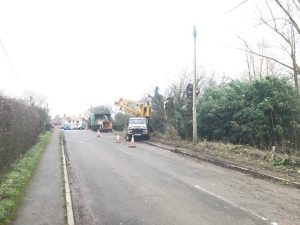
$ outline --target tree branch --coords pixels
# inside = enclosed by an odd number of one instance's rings
[[[244,49],[238,48],[236,48],[236,49],[246,52],[253,54],[257,56],[265,58],[273,61],[289,69],[293,70],[293,67],[290,66],[278,60],[268,56],[261,54],[258,53],[251,50]]]
[[[290,41],[284,34],[284,32],[281,33],[277,28],[278,27],[273,27],[262,18],[262,22],[267,26],[274,31],[280,36],[290,45]]]
[[[271,8],[268,2],[266,1],[268,0],[265,0],[265,2],[272,17],[272,19],[274,23],[274,28],[278,29],[277,28],[277,26],[276,22],[275,17],[272,10],[271,9]],[[263,18],[261,13],[260,11],[261,17],[262,18]],[[264,19],[263,20],[264,22]]]
[[[297,31],[298,34],[300,34],[300,29],[298,25],[295,20],[294,20],[292,16],[288,10],[283,6],[279,0],[275,0],[275,1],[277,4],[288,17],[289,19],[290,20]]]

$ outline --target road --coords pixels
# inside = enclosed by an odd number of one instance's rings
[[[104,133],[99,139],[92,131],[64,131],[73,204],[76,225],[85,224],[148,225],[160,224],[165,225],[192,225],[196,224],[213,225],[219,224],[226,225],[240,224],[244,225],[257,224],[300,224],[300,190],[280,185],[274,184],[268,181],[253,178],[238,172],[219,167],[205,162],[198,161],[155,147],[147,145],[141,142],[136,142],[137,148],[129,148],[124,139],[120,144],[114,143],[114,134]]]

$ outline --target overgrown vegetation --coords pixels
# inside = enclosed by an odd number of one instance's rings
[[[261,148],[265,148],[270,149],[273,145],[282,150],[298,149],[299,145],[300,125],[300,97],[296,90],[292,87],[286,79],[280,79],[273,76],[249,82],[245,82],[235,81],[225,85],[221,85],[210,89],[200,98],[198,106],[200,107],[198,118],[200,137],[209,140],[220,140],[240,144],[247,144]]]
[[[251,81],[233,81],[224,84],[207,86],[203,93],[198,99],[198,108],[197,112],[198,126],[198,134],[199,138],[211,141],[221,141],[254,146],[263,150],[271,148],[276,145],[277,151],[288,153],[298,151],[300,130],[300,98],[299,94],[287,79],[272,76]],[[161,101],[162,97],[156,88],[152,101],[154,112],[151,119],[153,124],[154,132],[159,132],[166,136],[171,133],[174,138],[174,129],[177,136],[189,140],[192,135],[191,123],[192,119],[191,106],[191,101],[189,100],[188,91],[185,87],[186,82],[183,82],[181,78],[177,85],[172,85],[171,97],[164,97],[165,102]]]
[[[0,174],[15,160],[27,149],[35,143],[39,135],[43,132],[50,129],[49,119],[48,112],[47,108],[40,97],[31,93],[27,99],[15,99],[4,96],[0,94]]]
[[[42,153],[50,139],[51,135],[49,131],[46,134],[40,135],[38,141],[32,148],[27,151],[12,165],[10,170],[2,177],[2,181],[0,184],[0,224],[4,225],[9,224],[16,215],[16,211],[21,197],[24,189],[26,185],[31,177],[36,166]]]
[[[164,133],[164,134],[156,132],[152,136],[152,140],[177,147],[179,152],[189,153],[193,155],[197,155],[228,162],[231,163],[249,167],[263,172],[267,169],[274,172],[279,172],[281,176],[299,182],[299,176],[295,175],[300,173],[300,156],[296,154],[288,154],[280,152],[276,152],[274,159],[272,159],[272,151],[263,151],[257,148],[245,145],[234,144],[214,141],[203,140],[195,145],[192,142],[178,138],[174,138],[168,134]]]

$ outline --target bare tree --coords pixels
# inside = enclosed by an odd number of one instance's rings
[[[253,57],[256,56],[269,62],[271,61],[281,66],[287,70],[293,77],[295,89],[299,91],[299,85],[298,76],[300,72],[298,60],[298,43],[300,32],[299,24],[300,24],[300,0],[285,0],[283,4],[281,0],[265,0],[265,4],[268,14],[263,13],[259,7],[258,9],[260,20],[260,24],[264,25],[269,28],[276,34],[279,39],[279,43],[276,47],[280,49],[286,56],[286,58],[289,58],[289,62],[285,62],[284,60],[277,57],[271,56],[268,52],[262,51],[257,51],[253,49],[248,46],[246,41],[242,41],[245,47],[243,50],[250,54],[245,58],[247,59],[248,71],[252,71],[255,77],[260,74],[256,74],[257,70],[254,71],[253,64],[254,62]],[[266,47],[261,46],[260,50]],[[275,66],[269,63],[273,68]]]
[[[32,106],[36,106],[42,108],[46,108],[47,106],[47,101],[46,97],[40,94],[39,94],[32,90],[28,91],[23,92],[23,100],[25,104]]]
[[[192,73],[184,69],[178,76],[176,80],[172,82],[167,90],[165,99],[165,107],[166,129],[167,131],[171,128],[176,130],[180,136],[188,139],[192,139],[192,99],[190,95],[190,88],[193,88],[192,81]],[[207,88],[213,87],[216,83],[214,77],[216,72],[207,73],[203,67],[200,67],[196,70],[198,71],[196,81],[196,91],[198,94],[198,96],[203,94]]]
[[[287,0],[284,5],[280,0],[274,0],[275,6],[272,7],[268,0],[264,0],[268,9],[270,19],[266,19],[260,11],[260,19],[262,23],[268,27],[273,31],[281,38],[282,42],[279,47],[290,57],[291,65],[285,65],[286,68],[290,69],[293,76],[295,88],[299,91],[299,83],[298,78],[299,72],[299,68],[297,60],[297,41],[300,31],[297,19],[299,18],[299,12],[300,0]],[[274,11],[275,11],[274,7],[277,6],[281,11],[281,15],[275,17]]]
[[[260,79],[265,76],[272,75],[278,75],[282,72],[281,71],[276,65],[275,61],[270,59],[272,57],[268,50],[270,47],[265,40],[262,40],[262,41],[258,43],[256,48],[250,46],[246,40],[240,37],[238,39],[242,40],[244,47],[243,51],[245,51],[246,64],[247,66],[246,74],[245,74],[248,80],[259,79]],[[267,58],[266,55],[270,55]]]
[[[168,89],[167,88],[166,96],[171,97],[177,99],[182,98],[186,93],[185,94],[186,86],[190,83],[192,83],[192,74],[186,70],[184,70],[178,75],[178,79],[172,82],[171,83]],[[197,68],[196,86],[196,90],[200,90],[199,91],[198,95],[202,95],[205,91],[208,88],[213,86],[217,84],[215,77],[216,72],[212,71],[209,73],[201,66]]]

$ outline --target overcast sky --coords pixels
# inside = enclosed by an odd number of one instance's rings
[[[144,1],[140,0],[112,0],[108,1],[96,0],[73,1],[55,0],[48,1],[36,0],[18,1],[14,0],[6,1],[1,0],[0,5],[0,38],[15,70],[15,74],[6,56],[4,49],[0,45],[0,90],[11,96],[21,96],[24,90],[32,90],[47,97],[52,115],[59,114],[77,115],[84,113],[91,105],[112,104],[121,97],[137,100],[150,93],[158,85],[163,93],[168,85],[182,70],[186,69],[191,71],[193,67],[193,25],[197,27],[197,44],[198,66],[203,65],[208,72],[214,70],[219,75],[225,74],[233,78],[240,77],[245,68],[244,54],[233,48],[241,45],[236,36],[240,35],[248,39],[255,39],[257,35],[254,30],[254,25],[258,22],[255,12],[255,1],[248,2],[235,10],[227,12],[243,0],[229,0],[225,1],[215,0],[206,1],[196,0],[169,1],[159,0]]]

